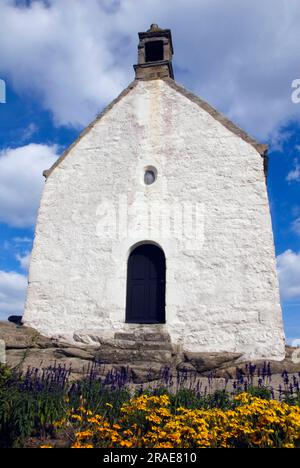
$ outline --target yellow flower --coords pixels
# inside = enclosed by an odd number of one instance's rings
[[[132,398],[122,405],[120,419],[113,425],[106,417],[84,409],[83,405],[75,412],[71,408],[65,418],[55,423],[55,427],[61,427],[68,426],[68,431],[72,430],[75,438],[72,448],[92,448],[91,439],[97,447],[115,447],[176,448],[217,447],[228,448],[238,446],[242,443],[252,447],[277,447],[292,448],[300,444],[300,408],[273,400],[265,400],[248,394],[244,392],[232,398],[238,405],[233,409],[225,410],[217,409],[198,409],[192,410],[181,406],[176,409],[175,414],[171,413],[170,401],[168,395],[154,396],[142,395]],[[81,421],[81,432],[75,432],[77,421]],[[112,403],[105,403],[106,407],[113,408]]]
[[[147,420],[153,422],[157,424],[160,424],[161,422],[161,418],[154,414],[150,414],[150,415],[146,417]]]
[[[283,443],[283,448],[294,448],[294,444],[290,443],[285,443],[284,445]]]
[[[82,406],[81,405],[78,409],[79,412],[81,412],[85,413],[86,411],[84,407]]]
[[[71,418],[79,421],[82,421],[82,417],[79,415],[75,414],[71,416]]]
[[[93,433],[91,431],[87,430],[85,431],[83,431],[75,433],[75,437],[79,439],[82,439],[92,437]]]
[[[131,448],[133,444],[131,443],[133,442],[126,440],[124,440],[120,442],[121,447]]]
[[[173,445],[169,442],[164,442],[160,443],[156,445],[155,444],[155,448],[173,448]]]

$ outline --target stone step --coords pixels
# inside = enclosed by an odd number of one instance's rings
[[[160,350],[164,351],[165,350],[172,351],[173,349],[171,342],[167,342],[149,341],[138,341],[137,339],[136,344],[137,344],[139,349],[148,350]]]
[[[168,342],[146,341],[142,341],[138,340],[134,341],[124,340],[114,340],[108,345],[111,347],[117,349],[137,349],[152,350],[173,351],[172,343]]]
[[[114,339],[117,340],[126,340],[134,342],[135,340],[135,334],[133,333],[120,332],[116,332],[114,335]]]
[[[138,361],[146,362],[150,367],[151,362],[166,364],[172,361],[172,355],[171,351],[167,350],[152,350],[141,348],[143,349],[132,349],[104,348],[100,348],[95,354],[96,360],[107,363],[120,362],[124,362],[129,364],[134,363]]]
[[[170,337],[168,333],[158,332],[154,332],[139,331],[135,332],[116,332],[114,336],[115,339],[118,340],[139,341],[144,342],[152,341],[150,342],[171,342]]]
[[[117,349],[124,350],[137,350],[139,349],[139,345],[135,340],[131,340],[123,339],[125,340],[119,339],[114,339],[110,341],[106,341],[102,344],[101,349],[114,349],[119,350]]]
[[[166,342],[170,342],[170,335],[167,333],[154,333],[150,332],[148,333],[144,333],[140,335],[143,341],[147,341]]]
[[[144,341],[136,340],[137,341],[125,340],[115,339],[108,342],[102,343],[101,349],[114,349],[119,350],[117,349],[126,350],[159,350],[166,351],[164,350],[173,351],[173,348],[171,342]]]

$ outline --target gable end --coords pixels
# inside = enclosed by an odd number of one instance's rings
[[[241,138],[248,143],[252,145],[261,156],[265,158],[267,155],[268,145],[259,143],[236,125],[221,113],[214,108],[209,104],[173,80],[168,78],[163,80],[172,88],[196,104],[212,116],[216,120],[224,126],[233,133]]]
[[[120,94],[117,98],[112,101],[109,105],[105,107],[103,111],[82,131],[78,137],[64,152],[49,169],[43,171],[43,176],[47,179],[53,171],[65,158],[76,145],[95,125],[99,121],[124,97],[133,89],[137,86],[138,81],[135,80],[129,84]]]
[[[256,150],[264,159],[264,169],[265,175],[267,178],[268,160],[268,145],[259,143],[222,114],[205,101],[200,98],[170,78],[164,78],[163,81],[167,83],[172,88],[196,104],[233,133],[241,138],[245,141],[253,146]],[[115,99],[82,131],[78,137],[64,152],[49,169],[43,171],[43,176],[47,179],[53,171],[65,158],[75,146],[95,125],[100,120],[124,97],[133,89],[137,86],[139,80],[134,80],[121,92],[119,96]]]

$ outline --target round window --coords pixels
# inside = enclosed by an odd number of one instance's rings
[[[156,178],[155,172],[153,170],[149,169],[148,168],[145,172],[144,177],[144,181],[146,185],[150,185],[154,183]]]

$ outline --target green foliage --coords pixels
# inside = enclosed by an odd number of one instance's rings
[[[0,447],[20,447],[29,436],[37,434],[43,437],[47,432],[51,431],[52,423],[63,415],[66,410],[64,398],[64,391],[59,384],[52,383],[50,389],[49,382],[32,381],[28,382],[19,375],[2,366],[0,370]]]
[[[12,375],[12,370],[8,367],[2,364],[0,364],[0,389],[5,386],[7,382],[11,379]]]
[[[112,425],[120,419],[122,405],[130,400],[133,394],[126,386],[128,382],[126,375],[110,374],[102,378],[92,369],[90,375],[76,382],[69,383],[69,371],[59,366],[43,371],[29,369],[25,376],[18,372],[0,364],[0,448],[9,447],[22,447],[28,445],[28,438],[36,437],[40,440],[45,440],[55,435],[54,422],[63,419],[70,409],[82,406],[94,413],[102,415]],[[237,404],[229,393],[224,390],[209,393],[189,388],[179,388],[175,393],[166,387],[144,390],[142,386],[136,393],[136,397],[142,394],[159,396],[168,395],[170,402],[170,412],[175,415],[177,407],[184,407],[191,410],[198,409],[208,410],[214,408],[222,410],[234,409]],[[273,397],[270,389],[262,386],[258,387],[251,386],[247,390],[249,394],[268,401]],[[300,391],[286,392],[282,397],[287,404],[300,406]],[[239,393],[237,389],[235,393]]]
[[[284,402],[292,406],[300,406],[300,392],[297,392],[292,395],[288,394],[288,393],[283,395],[282,400]]]
[[[112,423],[119,417],[120,409],[124,402],[128,401],[130,399],[131,395],[129,391],[126,387],[116,388],[107,387],[101,380],[93,380],[87,378],[79,381],[71,388],[68,394],[69,405],[74,408],[79,407],[84,402],[86,408],[95,413],[103,415]]]
[[[218,408],[224,410],[233,408],[232,398],[230,394],[224,390],[218,390],[210,394],[201,394],[191,389],[181,389],[174,393],[170,392],[165,388],[160,388],[155,390],[155,395],[158,396],[166,395],[169,397],[171,405],[171,410],[176,413],[176,408],[180,407],[184,407],[190,409],[205,409]],[[143,394],[150,396],[154,393],[150,391],[143,391]]]
[[[248,388],[247,392],[253,396],[267,400],[273,399],[272,398],[272,392],[269,388],[265,387],[254,387],[252,386]]]

